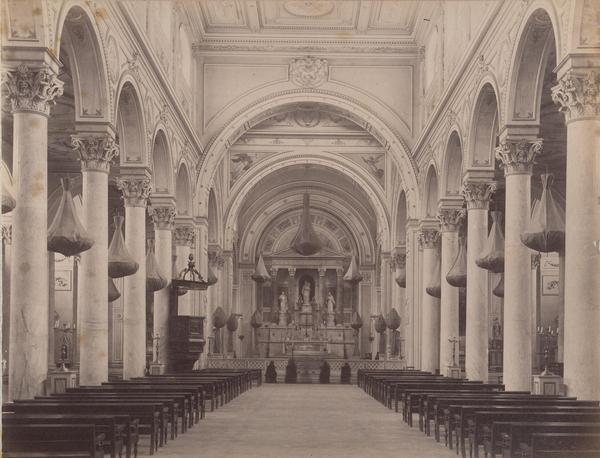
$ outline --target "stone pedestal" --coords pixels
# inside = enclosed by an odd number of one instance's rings
[[[48,367],[48,327],[49,287],[47,237],[48,222],[47,213],[47,153],[48,137],[47,126],[50,107],[56,97],[62,95],[62,82],[57,79],[55,72],[46,65],[36,68],[22,66],[6,73],[6,87],[13,114],[13,172],[15,180],[15,197],[17,204],[12,213],[12,258],[10,286],[11,295],[10,300],[9,400],[32,398],[43,393]]]
[[[466,377],[471,380],[478,380],[486,382],[488,378],[489,311],[489,296],[488,271],[477,266],[475,262],[482,254],[488,235],[488,215],[489,199],[495,188],[494,184],[482,182],[466,182],[462,191],[466,201],[468,214],[467,251],[467,288],[466,311],[465,362]]]
[[[287,324],[287,312],[283,311],[279,311],[278,321],[279,325],[280,326],[286,326]]]
[[[46,395],[57,394],[65,393],[67,388],[77,388],[77,375],[78,375],[76,371],[67,370],[65,371],[57,370],[55,371],[49,372],[47,382]]]
[[[562,384],[562,377],[545,371],[538,375],[533,375],[533,394],[540,395],[548,395],[552,396],[563,395]]]
[[[424,291],[422,298],[422,359],[421,370],[428,371],[434,373],[439,369],[440,325],[440,300],[428,294]],[[422,229],[419,235],[419,241],[423,249],[423,288],[435,283],[439,283],[440,279],[435,279],[433,276],[435,272],[439,254],[438,251],[438,245],[440,233],[436,230],[432,229]]]
[[[108,380],[108,227],[108,175],[111,161],[118,155],[118,147],[111,136],[90,136],[78,135],[72,137],[72,145],[79,155],[82,163],[82,195],[83,207],[82,222],[95,244],[88,250],[82,253],[79,269],[78,322],[79,327],[80,381],[81,385],[99,385]]]
[[[123,177],[117,183],[119,188],[123,193],[125,205],[125,239],[128,251],[132,257],[139,265],[139,270],[134,274],[124,278],[124,309],[123,378],[127,379],[144,376],[146,365],[146,257],[145,251],[146,247],[146,204],[151,190],[149,177],[141,176]]]

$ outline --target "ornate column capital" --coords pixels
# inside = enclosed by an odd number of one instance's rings
[[[336,275],[338,278],[342,278],[344,274],[344,269],[340,267],[336,268]]]
[[[495,150],[495,157],[500,160],[505,171],[505,176],[516,174],[531,174],[536,156],[542,152],[542,139],[530,140],[521,139],[519,140],[514,140],[504,139]]]
[[[146,207],[148,198],[149,198],[151,191],[150,179],[148,177],[134,176],[117,177],[117,187],[123,193],[123,197],[126,207]]]
[[[191,247],[193,245],[195,236],[194,228],[190,225],[177,225],[174,230],[173,236],[175,241],[175,244],[179,246],[187,246]],[[208,254],[210,260],[211,251]]]
[[[467,206],[467,210],[476,209],[488,209],[489,205],[489,199],[498,186],[493,182],[480,182],[470,181],[464,183],[460,193],[464,196]]]
[[[13,70],[8,71],[3,74],[2,83],[7,89],[8,94],[7,97],[11,103],[12,112],[36,112],[48,116],[50,110],[50,106],[56,104],[55,99],[63,94],[63,87],[64,83],[58,79],[56,74],[46,63],[38,68],[32,68],[22,63],[20,66]]]
[[[324,277],[327,269],[324,267],[319,267],[318,270],[319,277]]]
[[[157,230],[173,230],[176,213],[176,209],[173,205],[157,206],[153,205],[148,207],[149,213]]]
[[[587,72],[578,74],[575,70],[569,70],[558,82],[558,84],[551,89],[551,97],[555,104],[559,105],[559,111],[564,112],[567,122],[578,119],[589,117],[596,118],[600,116],[600,71],[596,70],[588,70]]]
[[[394,270],[396,268],[405,268],[406,266],[406,253],[396,253],[392,255],[392,263],[390,263],[394,266]]]
[[[440,223],[442,232],[457,232],[466,213],[465,209],[461,208],[439,208],[437,217]]]
[[[274,281],[277,277],[277,275],[279,268],[277,267],[271,267],[270,270],[271,277]]]
[[[295,276],[296,271],[296,267],[289,267],[288,269],[287,267],[288,272],[288,276],[291,278],[294,278]]]
[[[100,171],[108,174],[112,160],[119,155],[119,146],[113,138],[109,136],[93,136],[71,135],[71,145],[74,151],[76,151],[81,161],[82,171]]]
[[[424,249],[436,249],[440,238],[440,233],[437,229],[422,228],[417,235],[417,239],[421,248]]]

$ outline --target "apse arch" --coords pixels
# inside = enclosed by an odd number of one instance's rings
[[[495,165],[494,150],[496,146],[499,127],[499,110],[497,92],[489,81],[485,81],[479,90],[472,115],[471,128],[468,141],[467,167],[480,168],[483,170],[493,170]]]
[[[434,164],[433,163],[428,166],[423,195],[423,218],[436,218],[437,214],[439,197],[438,178],[438,174]]]
[[[418,188],[417,167],[406,143],[395,131],[379,118],[366,106],[346,96],[322,90],[295,89],[274,94],[254,102],[238,112],[234,117],[225,123],[223,129],[208,142],[204,159],[198,172],[195,185],[199,211],[206,211],[209,187],[219,163],[228,149],[246,132],[260,122],[282,111],[289,111],[289,107],[301,103],[311,103],[352,121],[363,128],[381,143],[384,149],[389,152],[400,172],[403,184],[405,182],[410,215],[416,217],[418,198]]]
[[[124,75],[117,95],[116,112],[115,116],[120,148],[120,160],[121,164],[138,165],[147,165],[147,158],[146,143],[144,134],[145,130],[145,122],[137,84],[133,78],[129,75]]]
[[[153,194],[172,194],[173,189],[171,152],[165,131],[161,127],[155,131],[152,152],[152,165]]]
[[[458,130],[452,130],[447,141],[442,170],[443,171],[441,183],[442,197],[450,197],[459,196],[461,188],[462,182],[463,160],[462,143]]]
[[[177,215],[188,216],[192,216],[192,204],[191,189],[188,169],[184,161],[182,162],[179,167],[177,174],[175,188],[175,192],[177,211]]]
[[[390,230],[389,217],[387,212],[384,198],[377,189],[374,183],[358,165],[351,164],[350,161],[343,161],[343,156],[330,152],[326,157],[313,154],[298,154],[293,152],[274,154],[271,158],[264,160],[249,176],[243,177],[231,192],[231,199],[226,213],[224,229],[225,229],[224,249],[231,249],[238,213],[246,196],[256,184],[268,175],[289,166],[310,164],[315,165],[321,165],[327,168],[343,173],[357,183],[367,195],[377,221],[377,229],[380,234],[381,241],[385,248],[389,247]]]
[[[109,122],[111,118],[108,73],[105,55],[94,15],[90,10],[88,5],[73,1],[67,1],[62,5],[56,29],[57,42],[55,51],[58,59],[60,59],[61,47],[65,46],[70,58],[71,73],[75,97],[75,122]]]

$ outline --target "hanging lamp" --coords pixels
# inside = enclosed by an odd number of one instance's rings
[[[387,325],[384,316],[380,313],[376,318],[375,320],[374,327],[377,333],[381,334],[386,331]]]
[[[504,239],[501,228],[501,212],[497,211],[492,211],[491,214],[492,222],[492,226],[483,251],[479,258],[475,260],[476,265],[493,273],[500,273],[504,272]]]
[[[504,273],[502,273],[499,281],[495,288],[493,290],[493,294],[497,297],[503,298],[504,296]]]
[[[395,308],[392,308],[389,312],[387,317],[386,322],[388,328],[395,331],[396,330],[400,327],[401,322],[401,318]]]
[[[312,255],[318,252],[321,248],[321,242],[314,229],[310,217],[310,198],[308,193],[303,194],[303,210],[300,225],[291,246],[296,252],[304,256]]]
[[[565,216],[564,212],[556,203],[553,197],[551,187],[555,177],[551,174],[546,173],[541,175],[542,189],[542,194],[540,199],[533,207],[531,219],[525,230],[520,237],[523,244],[529,248],[541,252],[560,252],[564,251],[565,241]]]
[[[222,328],[226,325],[227,318],[224,311],[222,307],[219,306],[214,312],[213,315],[213,326],[218,329]]]
[[[112,302],[119,298],[121,294],[117,288],[112,278],[108,277],[108,302]]]
[[[358,269],[356,261],[355,256],[352,256],[350,264],[347,271],[343,277],[343,281],[349,283],[357,283],[362,281],[363,277]]]
[[[70,178],[61,178],[62,193],[61,200],[55,217],[48,230],[48,250],[54,252],[60,253],[67,257],[80,253],[89,249],[93,246],[94,242],[85,229],[79,219],[76,213],[72,195],[70,189]]]
[[[238,321],[237,316],[233,313],[231,313],[226,322],[227,329],[231,332],[235,332],[238,328]]]
[[[160,274],[158,267],[158,263],[155,256],[154,249],[154,240],[148,240],[148,246],[146,258],[146,287],[147,291],[152,292],[158,291],[166,287],[168,283],[167,279]]]
[[[115,228],[108,252],[108,273],[111,278],[119,278],[135,274],[139,268],[139,264],[132,258],[126,247],[124,237],[122,231],[122,227],[124,220],[124,216],[116,215],[114,219]]]
[[[261,284],[266,282],[270,280],[270,276],[266,268],[262,254],[261,254],[257,263],[255,267],[255,270],[251,277],[256,283]]]
[[[452,266],[446,276],[446,280],[451,286],[458,287],[465,287],[467,284],[467,254],[465,237],[459,236],[459,250]]]
[[[2,214],[7,213],[13,210],[16,206],[16,201],[8,189],[3,182],[1,187],[2,195],[2,206],[1,210]]]
[[[207,268],[207,281],[209,286],[211,286],[217,283],[218,282],[218,278],[214,272],[210,265],[208,265]]]
[[[433,271],[432,283],[425,288],[426,292],[432,297],[441,298],[441,271],[440,258],[441,257],[437,256],[437,261]]]
[[[398,285],[398,286],[402,288],[406,288],[406,262],[402,263],[400,268],[398,268],[396,272],[395,281]]]
[[[263,323],[262,318],[262,314],[258,309],[256,310],[255,310],[251,318],[250,322],[251,328],[252,326],[255,330],[261,327]]]
[[[361,317],[359,313],[357,312],[353,312],[351,321],[350,325],[354,330],[358,331],[363,326],[363,322]]]

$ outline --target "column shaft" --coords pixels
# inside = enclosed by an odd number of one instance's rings
[[[447,282],[445,277],[450,270],[457,255],[459,249],[458,234],[458,230],[442,230],[441,239],[441,274],[440,333],[440,373],[448,375],[448,367],[453,365],[452,356],[452,345],[449,339],[458,339],[459,335],[459,304],[458,289]]]
[[[419,235],[420,242],[423,248],[423,261],[422,265],[423,283],[422,316],[422,351],[421,366],[422,370],[434,373],[439,369],[440,329],[440,300],[426,293],[424,289],[433,284],[439,283],[440,279],[434,278],[439,255],[438,248],[439,232],[432,230],[422,230]]]

